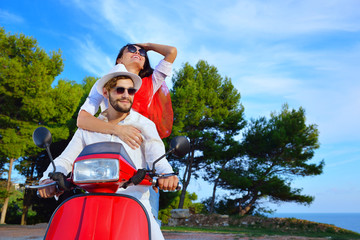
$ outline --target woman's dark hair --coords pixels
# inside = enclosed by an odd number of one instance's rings
[[[146,53],[145,59],[144,66],[142,70],[140,70],[139,75],[142,78],[150,76],[153,72],[153,70],[150,65],[150,62],[147,54]],[[126,45],[120,49],[120,50],[115,62],[115,66],[117,64],[117,60],[122,57],[123,53],[127,46],[132,45],[138,46],[138,47],[142,48],[141,46],[134,44],[128,44]]]

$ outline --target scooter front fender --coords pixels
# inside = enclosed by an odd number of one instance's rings
[[[87,240],[91,239],[94,240],[99,239],[103,240],[118,239],[127,240],[142,239],[150,239],[151,232],[149,217],[145,208],[138,200],[131,196],[119,194],[114,194],[101,193],[97,194],[83,194],[72,197],[63,202],[54,212],[49,222],[45,237],[46,240],[62,240],[66,239]]]

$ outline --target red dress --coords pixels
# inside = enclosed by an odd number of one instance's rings
[[[153,96],[153,90],[152,75],[142,79],[142,84],[139,90],[135,94],[133,103],[132,107],[133,109],[154,122],[157,128],[158,133],[162,139],[168,137],[171,133],[173,122],[173,112],[170,94],[169,89],[164,81],[161,86]]]

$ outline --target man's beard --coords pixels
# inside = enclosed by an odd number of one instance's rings
[[[109,102],[112,107],[117,111],[123,113],[127,113],[129,112],[131,108],[133,103],[129,98],[113,99],[110,93],[109,98]],[[122,107],[117,104],[118,101],[124,100],[124,99],[128,100],[130,102],[130,106],[127,108]]]

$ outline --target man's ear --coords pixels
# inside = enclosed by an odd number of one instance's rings
[[[122,64],[121,58],[119,58],[116,60],[117,64]]]
[[[109,96],[109,93],[107,89],[105,88],[103,88],[103,96],[108,99],[109,98],[108,94]]]

